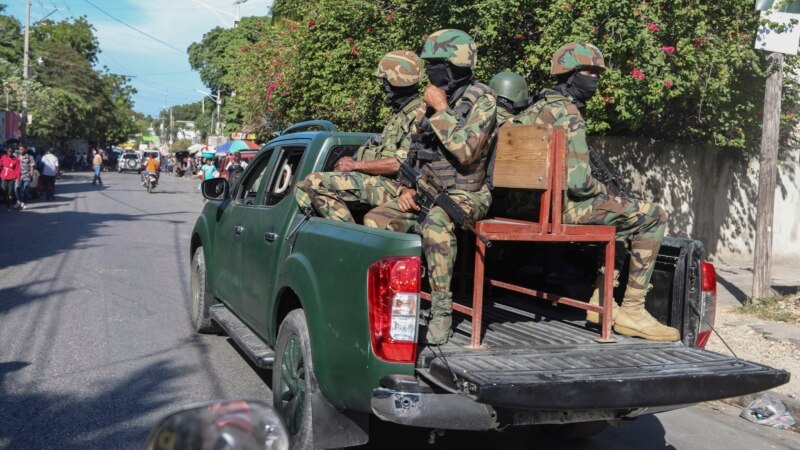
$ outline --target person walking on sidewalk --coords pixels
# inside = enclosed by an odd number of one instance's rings
[[[28,199],[28,195],[35,169],[35,158],[28,153],[26,147],[20,145],[19,150],[19,176],[17,180],[17,203],[20,208],[24,210]]]
[[[10,211],[13,203],[13,197],[15,189],[15,183],[19,175],[19,162],[18,157],[14,156],[12,147],[7,147],[4,155],[0,159],[0,190],[6,203],[7,211]]]
[[[46,200],[53,200],[54,196],[56,177],[59,172],[59,162],[57,157],[52,153],[52,149],[48,149],[45,155],[42,159],[43,170],[41,176],[45,189]]]
[[[92,184],[93,185],[97,184],[102,185],[101,173],[103,161],[102,157],[97,150],[93,150],[93,159],[92,161],[94,173],[94,178]]]

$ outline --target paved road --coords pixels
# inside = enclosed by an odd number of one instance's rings
[[[195,336],[186,313],[188,298],[188,242],[192,224],[203,203],[192,181],[165,176],[155,193],[147,196],[134,174],[105,174],[105,186],[91,186],[89,173],[67,174],[57,187],[56,202],[32,203],[27,211],[0,212],[0,410],[0,449],[141,449],[149,430],[160,418],[184,404],[220,398],[270,399],[269,373],[254,369],[224,336]],[[624,449],[731,449],[800,448],[799,435],[752,425],[735,416],[735,411],[714,411],[708,405],[647,417],[606,432],[571,448]],[[447,433],[433,448],[549,448],[568,445],[539,434],[517,431],[502,433]],[[398,436],[414,448],[426,445],[428,432],[380,424],[369,448],[397,448]]]

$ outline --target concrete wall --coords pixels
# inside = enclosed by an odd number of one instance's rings
[[[668,234],[681,237],[689,237],[701,240],[709,254],[722,259],[744,255],[749,257],[754,250],[756,211],[755,207],[758,190],[758,161],[742,157],[739,151],[698,145],[655,142],[645,139],[617,137],[590,137],[590,143],[606,160],[609,166],[617,170],[628,183],[634,197],[655,201],[664,206],[669,215]],[[800,149],[780,154],[778,181],[775,197],[775,214],[773,226],[773,253],[776,258],[796,260],[800,271]]]

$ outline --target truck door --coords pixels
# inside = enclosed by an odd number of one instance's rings
[[[241,291],[241,283],[242,273],[241,266],[242,248],[251,245],[250,239],[253,235],[248,228],[253,219],[263,212],[258,203],[258,197],[266,184],[270,159],[273,154],[272,150],[267,150],[254,159],[243,175],[243,179],[232,194],[230,203],[224,208],[216,228],[216,241],[215,255],[217,262],[216,279],[217,293],[231,308],[238,315],[244,320],[249,321],[243,306]]]
[[[298,170],[307,146],[306,142],[296,141],[282,144],[277,150],[276,164],[271,166],[267,186],[259,200],[259,208],[266,213],[243,218],[242,224],[248,231],[248,245],[242,249],[242,282],[240,289],[247,317],[252,319],[251,324],[265,339],[268,335],[268,306],[272,301],[277,262],[285,248],[286,227],[298,208],[294,196],[294,188],[299,180]]]

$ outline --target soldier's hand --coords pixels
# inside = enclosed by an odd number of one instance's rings
[[[404,189],[400,196],[398,197],[397,202],[398,206],[402,212],[416,212],[420,210],[420,208],[414,200],[414,196],[416,195],[416,191],[413,189]]]
[[[444,91],[435,85],[429,83],[425,88],[423,95],[423,101],[437,112],[440,112],[446,110],[448,105],[446,95]]]
[[[340,172],[350,172],[358,169],[358,162],[353,159],[353,158],[348,156],[344,156],[337,161],[334,167],[334,170]]]

